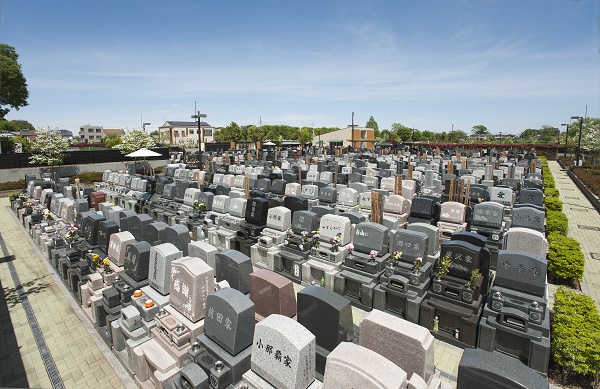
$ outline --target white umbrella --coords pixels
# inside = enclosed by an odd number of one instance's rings
[[[162,154],[153,151],[146,148],[142,148],[125,156],[127,157],[131,157],[136,158],[161,156]]]

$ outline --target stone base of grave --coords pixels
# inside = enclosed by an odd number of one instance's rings
[[[232,355],[204,334],[197,337],[197,340],[203,350],[195,359],[195,363],[199,365],[211,378],[215,378],[219,376],[214,369],[214,363],[218,361],[222,361],[229,372],[224,374],[221,371],[220,377],[227,377],[229,382],[218,382],[218,385],[212,386],[223,387],[229,385],[236,386],[242,379],[242,375],[251,369],[251,360],[252,346],[247,347],[236,355]]]
[[[550,343],[550,320],[547,308],[547,291],[545,296],[534,299],[545,312],[541,321],[536,323],[531,320],[535,312],[539,314],[544,311],[532,311],[529,305],[533,296],[528,295],[514,291],[505,290],[496,286],[494,290],[502,290],[506,298],[525,302],[526,307],[523,311],[508,307],[501,307],[500,311],[492,310],[489,305],[484,306],[483,314],[479,324],[478,348],[488,351],[499,352],[520,360],[526,365],[543,375],[547,375],[548,365],[551,348]]]
[[[362,272],[352,269],[351,270],[344,266],[343,266],[341,271],[334,276],[334,291],[350,300],[353,306],[366,311],[371,311],[373,308],[373,295],[374,289],[379,283],[379,279],[383,271],[383,270],[375,274],[371,274],[366,272]]]
[[[154,339],[152,339],[133,349],[134,354],[133,358],[135,374],[134,379],[137,385],[143,389],[155,389],[164,387],[164,382],[176,374],[179,370],[176,366],[176,361],[163,350]],[[150,355],[150,359],[145,357]]]
[[[267,253],[269,249],[260,245],[260,243],[257,243],[251,246],[251,253],[250,257],[252,262],[252,264],[255,268],[273,270],[273,268],[268,268],[267,257]]]
[[[247,385],[248,389],[277,389],[257,374],[251,370],[250,370],[243,374],[243,379]],[[317,379],[305,389],[321,389],[323,385],[321,381]]]
[[[208,242],[215,247],[220,251],[223,251],[231,249],[235,250],[239,250],[239,245],[236,240],[236,232],[225,229],[210,229],[207,231],[208,235]]]
[[[324,287],[334,292],[334,285],[335,275],[341,270],[341,263],[336,264],[328,263],[313,259],[310,259],[302,264],[302,285],[307,286],[314,282],[317,285],[321,285],[322,277],[324,280]]]
[[[293,251],[284,248],[278,253],[274,254],[274,266],[273,270],[277,273],[282,275],[294,282],[300,284],[302,281],[302,268],[307,259],[308,252]]]
[[[400,290],[397,288],[389,285],[390,280],[395,280],[391,278],[384,282],[381,278],[381,283],[374,288],[373,295],[373,308],[381,310],[404,319],[413,323],[418,324],[419,320],[420,307],[427,293],[426,292],[429,287],[430,279],[423,284],[414,286],[409,284],[407,279],[401,285],[407,290]]]
[[[432,334],[435,338],[461,348],[475,348],[477,345],[477,336],[479,320],[483,310],[483,300],[480,294],[478,299],[469,304],[449,298],[443,295],[428,292],[420,307],[420,311],[419,324],[424,327],[430,330]],[[439,322],[438,331],[433,331],[435,315],[439,317]]]

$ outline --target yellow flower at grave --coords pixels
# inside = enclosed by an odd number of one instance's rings
[[[104,258],[103,263],[105,266],[109,266],[111,265],[111,261],[109,259],[105,259]]]

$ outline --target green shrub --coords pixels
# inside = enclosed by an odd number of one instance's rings
[[[559,198],[559,193],[558,189],[554,188],[545,188],[544,191],[544,195],[545,193],[546,197],[554,197]]]
[[[553,177],[549,171],[547,173],[543,174],[543,182],[544,188],[555,188],[555,182]]]
[[[548,271],[550,271],[559,278],[567,279],[576,278],[581,281],[583,274],[585,260],[578,241],[555,232],[548,236],[549,245],[548,260]]]
[[[566,216],[560,211],[550,210],[546,210],[546,232],[548,235],[554,232],[561,234],[566,236],[568,231],[568,220]]]
[[[596,386],[600,377],[600,346],[600,316],[593,300],[588,296],[568,289],[564,287],[559,287],[555,294],[554,314],[552,340],[552,353],[554,360],[560,368],[562,384],[566,385],[567,378],[573,374],[590,375]]]
[[[71,177],[71,184],[75,184],[75,179],[79,178],[81,184],[85,183],[87,184],[95,182],[99,182],[102,181],[103,172],[87,172],[85,173],[81,173],[77,175]]]
[[[555,211],[559,211],[562,212],[563,206],[563,204],[561,200],[557,197],[546,197],[545,202],[545,206],[547,210]]]
[[[0,191],[25,189],[25,181],[26,180],[22,179],[21,180],[4,182],[0,183]]]

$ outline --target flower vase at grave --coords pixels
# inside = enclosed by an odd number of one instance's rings
[[[114,282],[115,278],[117,275],[117,273],[113,271],[111,273],[107,273],[103,271],[102,274],[103,280],[104,278],[104,283],[108,286],[112,285]]]

